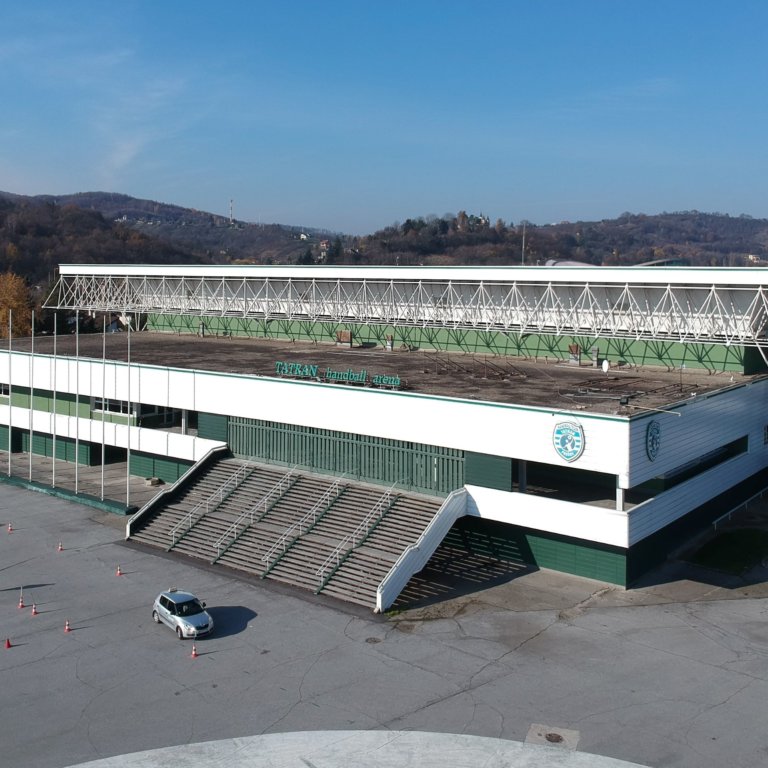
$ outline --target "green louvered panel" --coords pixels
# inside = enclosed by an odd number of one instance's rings
[[[78,461],[81,465],[90,465],[92,456],[91,445],[83,441],[77,442],[69,438],[55,437],[49,434],[33,433],[32,442],[32,453],[36,455],[51,457],[55,454],[57,460],[72,462]],[[19,433],[14,432],[14,443],[18,443],[18,450],[29,452],[30,446],[29,431],[23,431]],[[3,436],[0,431],[0,446],[7,445],[7,429],[4,436],[6,443],[2,443]],[[15,438],[18,433],[18,440]]]
[[[465,459],[465,482],[470,485],[474,485],[506,491],[511,491],[513,478],[512,459],[480,453],[466,452]]]
[[[14,429],[11,434],[11,444],[10,448],[11,452],[18,452],[22,450],[22,446],[21,433],[17,430]],[[8,436],[8,426],[4,425],[0,425],[0,451],[9,451]]]
[[[173,483],[187,471],[192,463],[181,460],[132,451],[130,457],[130,470],[132,475],[143,477],[157,477],[168,483]]]
[[[388,485],[393,485],[443,496],[464,485],[463,451],[330,430],[232,417],[229,426],[229,443],[235,455],[257,458],[290,466],[297,465],[317,471]]]
[[[627,581],[627,551],[621,548],[557,535],[473,517],[465,517],[458,521],[452,530],[460,535],[465,547],[470,551],[517,563],[528,564],[625,586]]]
[[[466,353],[476,355],[522,357],[534,359],[567,360],[573,344],[580,346],[582,360],[591,360],[591,349],[596,348],[598,358],[637,365],[661,365],[671,368],[689,367],[718,371],[733,370],[751,373],[765,371],[766,366],[756,349],[724,344],[695,344],[655,340],[593,338],[588,336],[507,333],[499,331],[446,328],[395,327],[390,325],[328,322],[313,322],[294,320],[217,317],[202,318],[192,315],[150,315],[146,323],[151,330],[199,335],[204,325],[204,335],[274,338],[327,342],[335,340],[337,331],[350,331],[357,343],[384,346],[388,337],[392,337],[395,348],[405,345],[417,348]]]
[[[579,540],[569,540],[563,537],[552,538],[529,533],[527,537],[535,562],[538,566],[621,585],[626,585],[626,551]]]
[[[228,440],[228,417],[225,415],[205,413],[198,413],[198,437],[225,442]]]

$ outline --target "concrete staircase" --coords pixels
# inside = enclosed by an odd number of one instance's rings
[[[324,586],[322,593],[369,606],[372,596],[375,604],[376,588],[406,548],[415,542],[440,508],[441,499],[411,495],[405,496],[400,495],[381,521],[371,531],[361,544],[352,550]]]
[[[239,459],[222,459],[209,466],[170,502],[153,513],[148,521],[137,520],[132,529],[130,539],[199,559],[374,608],[377,586],[408,545],[416,541],[442,504],[438,498],[388,491],[384,488],[257,463],[233,490],[231,477],[244,465]],[[226,493],[218,492],[228,482]]]
[[[346,537],[353,533],[365,515],[376,503],[385,489],[368,486],[356,486],[348,483],[344,492],[334,502],[325,513],[308,531],[297,538],[275,563],[269,565],[268,576],[273,579],[299,587],[315,591],[319,589],[320,583],[316,572]]]
[[[244,462],[234,459],[220,459],[179,491],[173,500],[162,507],[160,511],[149,518],[139,520],[132,532],[131,539],[168,549],[172,546],[172,531],[191,513],[205,503],[242,468]]]
[[[262,558],[279,539],[296,524],[324,493],[329,483],[329,478],[309,475],[300,475],[291,487],[267,513],[247,528],[214,562],[261,576],[263,577],[267,564]]]

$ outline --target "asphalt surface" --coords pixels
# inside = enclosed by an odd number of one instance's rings
[[[594,754],[651,766],[751,768],[768,764],[768,733],[765,702],[768,698],[768,572],[764,564],[737,579],[671,565],[639,589],[627,592],[609,585],[545,571],[526,573],[506,582],[384,617],[260,582],[242,580],[159,553],[145,552],[122,542],[124,519],[38,493],[0,486],[0,644],[9,639],[11,648],[0,648],[0,764],[14,768],[61,768],[100,759],[111,765],[237,765],[308,765],[300,760],[278,764],[269,751],[277,735],[309,731],[358,732],[363,741],[382,733],[445,733],[445,744],[461,745],[469,735],[508,741],[508,751],[486,753],[475,765],[599,765]],[[218,628],[212,637],[192,645],[151,620],[151,604],[158,591],[173,585],[193,591],[207,602]],[[252,761],[236,763],[195,744],[214,740]],[[511,743],[539,749],[512,763]],[[117,756],[146,750],[161,750],[139,763]],[[401,765],[420,764],[416,747],[402,753]],[[317,748],[332,736],[326,734],[309,739]]]

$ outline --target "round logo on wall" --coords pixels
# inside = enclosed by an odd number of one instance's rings
[[[647,455],[650,461],[655,461],[659,453],[661,437],[661,427],[658,421],[653,420],[648,424],[646,432],[646,449]]]
[[[568,462],[574,461],[580,457],[583,452],[585,442],[583,429],[580,424],[573,422],[561,422],[555,426],[553,434],[553,441],[554,447],[559,456]]]

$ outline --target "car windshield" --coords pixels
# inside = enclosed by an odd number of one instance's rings
[[[177,615],[182,616],[192,616],[201,613],[203,610],[202,606],[198,600],[191,600],[176,604],[177,611]]]

